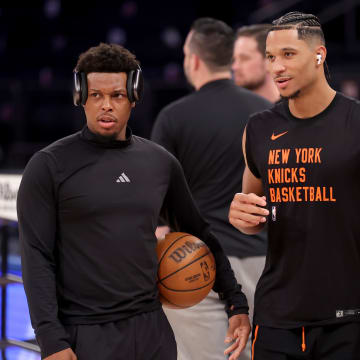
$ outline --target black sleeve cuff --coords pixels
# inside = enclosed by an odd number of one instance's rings
[[[229,318],[235,315],[240,314],[248,314],[249,310],[248,303],[245,294],[241,291],[241,287],[238,283],[236,287],[236,288],[232,290],[225,293],[219,293],[219,299],[225,301],[226,305],[225,306],[225,310]]]
[[[36,334],[36,339],[38,343],[41,350],[41,359],[45,358],[55,353],[66,349],[71,347],[69,343],[69,337],[67,333],[66,333],[64,329],[60,328],[60,329],[42,332],[41,334]]]

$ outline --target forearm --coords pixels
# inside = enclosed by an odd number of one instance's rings
[[[191,195],[181,169],[178,166],[174,168],[173,180],[169,188],[164,208],[170,227],[176,231],[187,232],[199,238],[205,242],[214,256],[216,264],[216,277],[213,289],[219,293],[220,299],[226,302],[226,308],[229,316],[231,316],[233,311],[239,311],[236,313],[248,313],[248,308],[245,295],[241,291],[241,286],[238,285],[229,261],[219,241],[210,231],[209,225],[202,217]]]
[[[211,232],[206,235],[203,235],[203,239],[215,257],[216,265],[216,277],[213,290],[218,293],[220,299],[226,303],[225,310],[230,317],[236,314],[248,314],[248,309],[249,311],[247,300],[245,294],[242,292],[240,283],[238,284],[234,274],[227,256],[226,256],[221,245],[217,239]]]

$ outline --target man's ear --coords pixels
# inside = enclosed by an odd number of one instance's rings
[[[325,61],[327,53],[327,51],[325,47],[326,46],[321,45],[316,48],[316,56],[317,60],[319,57],[322,65]]]
[[[194,70],[198,70],[198,69],[200,65],[201,60],[199,56],[195,54],[193,54],[193,64]]]

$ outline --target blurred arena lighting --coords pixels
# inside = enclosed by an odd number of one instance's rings
[[[52,46],[53,50],[58,51],[63,50],[67,45],[67,41],[66,37],[60,34],[56,35],[52,38]]]
[[[121,45],[124,45],[126,42],[127,38],[126,31],[123,29],[119,27],[114,27],[109,30],[107,34],[107,42],[109,43],[113,43]]]
[[[259,8],[249,15],[249,24],[255,23],[261,23],[268,19],[273,19],[277,14],[281,13],[286,12],[286,10],[292,7],[298,3],[301,3],[302,0],[281,0],[277,1],[263,1],[263,6]]]
[[[167,63],[169,64],[165,65],[163,72],[163,77],[166,82],[176,82],[180,79],[182,72],[182,68],[179,64],[175,63]]]
[[[56,17],[60,14],[61,8],[61,4],[60,0],[46,0],[44,4],[44,12],[46,17],[51,19]]]
[[[136,16],[138,11],[138,6],[136,2],[134,1],[126,1],[122,4],[121,11],[121,15],[128,18]]]
[[[161,37],[162,41],[169,47],[172,48],[176,48],[180,46],[182,41],[180,33],[176,28],[172,27],[168,27],[162,32]]]
[[[359,85],[355,80],[351,79],[344,79],[340,84],[340,89],[344,94],[357,99],[359,98],[360,93],[359,89]]]
[[[39,72],[39,85],[44,88],[50,87],[53,81],[53,72],[51,68],[49,67],[43,67]]]

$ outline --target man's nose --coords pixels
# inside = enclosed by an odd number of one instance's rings
[[[112,109],[112,104],[110,96],[104,96],[102,106],[103,110],[107,111],[111,111]]]
[[[286,68],[282,62],[283,61],[277,60],[275,59],[273,63],[270,66],[270,70],[275,74],[279,74],[285,71],[286,69]]]

